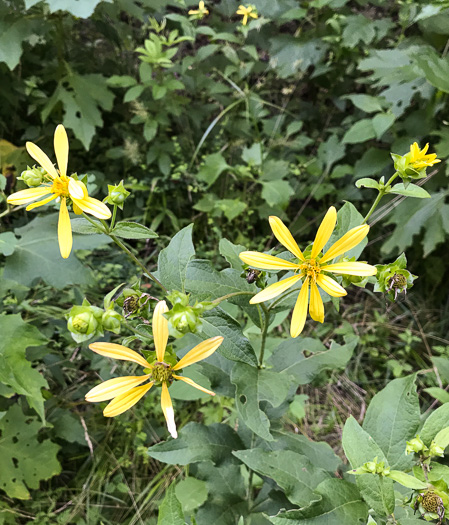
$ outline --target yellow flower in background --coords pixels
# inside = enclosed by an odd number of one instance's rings
[[[437,158],[437,154],[426,154],[430,145],[427,143],[425,147],[421,151],[416,141],[410,146],[409,161],[409,166],[413,168],[418,170],[423,168],[430,167],[437,163],[441,162],[441,160]]]
[[[250,304],[255,304],[275,298],[304,278],[303,283],[293,313],[290,332],[292,337],[297,337],[303,330],[307,315],[308,307],[313,320],[323,323],[324,319],[324,306],[317,285],[332,297],[341,297],[347,294],[344,288],[328,274],[344,274],[356,276],[368,276],[375,275],[377,271],[375,267],[361,262],[344,262],[329,264],[332,260],[350,250],[360,243],[368,235],[369,225],[358,226],[350,230],[337,241],[321,256],[321,252],[331,236],[337,222],[337,213],[335,208],[331,207],[326,214],[317,232],[310,254],[306,257],[301,251],[289,230],[278,217],[271,216],[269,220],[272,231],[278,241],[298,259],[297,264],[271,255],[249,251],[240,253],[239,258],[250,266],[261,269],[274,270],[288,270],[293,271],[294,275],[269,286],[257,294],[250,300]],[[309,304],[309,287],[310,289],[310,307]]]
[[[243,25],[247,25],[248,20],[248,16],[257,20],[258,16],[256,8],[252,5],[250,5],[246,7],[242,5],[241,4],[236,12],[236,14],[243,16],[242,23]]]
[[[173,438],[177,438],[177,433],[172,402],[168,389],[173,380],[180,380],[210,395],[216,395],[211,391],[202,387],[189,378],[174,373],[182,369],[206,358],[213,354],[223,341],[223,337],[218,336],[205,340],[193,348],[175,365],[164,362],[164,358],[168,339],[168,322],[163,314],[167,312],[168,308],[165,301],[160,301],[155,307],[153,315],[153,332],[156,354],[156,361],[151,364],[138,353],[121,345],[103,342],[90,344],[89,348],[98,354],[116,359],[134,362],[140,365],[144,368],[145,375],[120,377],[108,380],[95,387],[86,394],[86,400],[90,402],[96,402],[112,400],[107,406],[103,412],[106,417],[113,417],[121,414],[133,406],[156,384],[160,384],[162,388],[161,399],[161,405],[167,424],[168,429]]]
[[[190,15],[198,15],[199,18],[203,18],[205,16],[209,14],[209,12],[207,8],[205,6],[205,2],[201,0],[199,3],[198,9],[194,10],[189,10],[188,13]]]
[[[107,219],[111,217],[111,213],[108,207],[100,201],[88,196],[87,188],[84,183],[67,175],[67,171],[69,147],[67,134],[63,125],[57,125],[54,136],[54,148],[58,166],[58,171],[49,158],[38,146],[31,142],[26,142],[26,148],[30,156],[39,163],[46,173],[44,181],[40,186],[19,191],[9,196],[7,202],[15,205],[19,205],[34,201],[48,195],[51,195],[30,205],[25,209],[28,211],[46,204],[55,199],[60,198],[60,208],[58,226],[58,237],[61,256],[65,259],[69,257],[72,247],[72,232],[67,203],[71,201],[74,213],[81,214],[83,211],[100,219]]]

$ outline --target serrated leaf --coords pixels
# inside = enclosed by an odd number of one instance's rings
[[[185,522],[181,504],[176,496],[174,483],[167,490],[163,501],[159,508],[157,525],[185,525]]]
[[[61,467],[57,459],[57,453],[60,447],[49,440],[38,441],[38,435],[41,425],[34,417],[25,416],[18,404],[13,404],[0,422],[0,456],[2,460],[2,467],[0,471],[0,486],[11,498],[26,499],[31,498],[28,489],[39,489],[39,481],[48,479],[61,472]]]
[[[227,163],[221,153],[215,153],[205,156],[204,162],[196,176],[198,180],[205,183],[209,187],[215,182],[222,172],[229,168]]]
[[[262,182],[262,197],[267,203],[271,207],[285,207],[288,203],[290,199],[294,192],[291,186],[287,181],[283,180],[278,180],[276,181],[272,181]]]
[[[22,54],[22,45],[34,32],[40,30],[37,22],[39,21],[24,17],[20,17],[15,21],[7,20],[7,19],[0,21],[0,63],[4,62],[11,71],[18,65]]]
[[[318,158],[326,167],[326,171],[329,172],[333,164],[344,157],[345,153],[345,146],[339,138],[335,135],[331,135],[328,140],[320,145],[317,152]]]
[[[157,233],[143,225],[135,222],[129,221],[122,221],[117,223],[113,230],[110,232],[112,235],[127,239],[145,239],[156,238],[158,237]]]

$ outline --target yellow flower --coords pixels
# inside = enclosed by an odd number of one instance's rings
[[[26,142],[26,148],[30,156],[47,172],[43,182],[40,186],[19,191],[9,196],[6,201],[11,204],[19,205],[34,201],[46,195],[50,196],[26,207],[28,211],[46,204],[55,199],[60,198],[60,208],[58,226],[58,237],[61,256],[65,259],[69,257],[72,247],[72,233],[69,213],[67,207],[67,201],[72,202],[74,212],[80,215],[83,211],[101,219],[107,219],[111,217],[111,213],[108,207],[96,199],[89,197],[84,183],[67,175],[67,170],[69,147],[67,134],[63,125],[57,125],[54,136],[54,146],[58,167],[58,171],[49,158],[38,146],[31,142]]]
[[[426,154],[430,145],[427,143],[425,147],[421,151],[416,141],[410,146],[409,161],[409,166],[413,168],[418,170],[424,168],[432,166],[437,163],[441,162],[441,160],[437,158],[437,154]]]
[[[243,15],[242,24],[247,26],[248,18],[249,17],[256,19],[258,18],[257,10],[254,6],[250,5],[246,7],[242,5],[241,4],[236,12],[236,14]]]
[[[88,348],[101,355],[117,359],[134,362],[140,365],[144,368],[145,375],[120,377],[106,381],[90,390],[85,396],[87,401],[94,402],[112,400],[103,411],[105,417],[114,417],[124,412],[136,404],[152,387],[156,383],[162,386],[161,405],[167,424],[168,429],[173,438],[177,438],[177,433],[172,403],[168,388],[174,380],[180,380],[210,395],[216,394],[199,385],[189,378],[174,373],[184,368],[191,365],[212,355],[223,341],[223,337],[218,336],[205,340],[193,348],[174,366],[164,361],[165,352],[168,340],[168,322],[163,314],[167,312],[168,308],[165,301],[160,301],[155,308],[153,316],[153,332],[156,355],[156,361],[151,364],[135,351],[121,345],[103,342],[93,343]]]
[[[209,14],[209,12],[207,8],[205,6],[205,2],[201,0],[199,3],[198,9],[196,10],[189,10],[188,13],[190,15],[200,15],[201,18]]]
[[[324,306],[317,285],[332,297],[341,297],[347,294],[344,288],[328,274],[344,274],[358,276],[367,276],[376,275],[376,267],[360,262],[344,262],[329,264],[332,260],[353,248],[365,238],[369,230],[369,225],[358,226],[350,230],[337,241],[321,256],[322,250],[329,239],[336,225],[337,215],[335,207],[331,207],[326,214],[317,232],[310,254],[306,257],[299,248],[290,231],[278,217],[270,216],[269,221],[273,232],[278,241],[298,259],[297,263],[287,261],[283,259],[266,254],[249,251],[240,253],[239,257],[247,264],[257,268],[271,270],[286,270],[293,271],[294,275],[269,286],[257,294],[249,301],[252,305],[275,298],[304,278],[303,283],[293,313],[290,332],[292,337],[296,337],[302,332],[306,320],[309,302],[309,287],[310,289],[310,305],[309,309],[312,319],[322,323],[324,319]]]

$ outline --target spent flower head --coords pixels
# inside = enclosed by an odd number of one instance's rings
[[[365,238],[369,230],[369,225],[361,225],[351,229],[322,254],[322,250],[331,236],[337,222],[337,213],[335,208],[331,207],[326,214],[317,232],[311,251],[305,254],[301,251],[289,230],[279,217],[271,216],[269,220],[272,231],[279,242],[296,257],[297,262],[292,262],[267,254],[249,251],[241,252],[239,256],[242,261],[252,267],[264,270],[291,270],[295,274],[269,286],[257,294],[250,300],[250,304],[255,304],[275,298],[302,280],[303,282],[293,313],[290,331],[292,337],[297,337],[303,330],[309,309],[312,319],[322,323],[324,319],[324,306],[319,291],[318,286],[332,297],[341,297],[347,294],[346,290],[330,275],[334,274],[360,276],[370,276],[376,274],[376,267],[360,262],[344,262],[330,263],[335,259],[356,246]],[[309,304],[309,288],[310,290],[310,307]]]
[[[76,214],[87,213],[101,219],[107,219],[111,217],[111,213],[105,204],[89,196],[85,184],[74,175],[68,176],[67,171],[69,148],[67,134],[63,125],[57,125],[54,136],[54,147],[58,168],[57,170],[49,158],[38,146],[31,142],[26,142],[26,148],[30,156],[39,163],[45,172],[40,185],[16,192],[7,198],[8,203],[18,205],[25,204],[41,198],[45,198],[27,206],[27,211],[44,205],[55,199],[60,199],[60,206],[58,228],[58,236],[60,252],[63,258],[69,258],[73,243],[70,218],[67,205],[71,203]]]
[[[243,6],[245,5],[239,5],[239,9],[235,13],[242,16],[242,25],[246,26],[248,21],[249,16],[250,17],[254,19],[258,19],[258,15],[256,7],[253,5]]]
[[[413,282],[417,277],[406,269],[407,261],[405,254],[403,252],[393,263],[382,265],[376,265],[377,270],[376,281],[374,292],[382,292],[387,293],[392,300],[396,300],[398,293],[405,293],[413,286]]]
[[[223,337],[219,336],[213,337],[202,342],[197,345],[175,364],[166,358],[166,352],[169,334],[168,329],[168,322],[164,315],[169,311],[165,301],[160,301],[155,307],[152,320],[156,359],[150,362],[136,352],[122,345],[103,342],[94,343],[88,346],[93,351],[104,356],[126,361],[135,362],[143,367],[144,375],[119,377],[106,381],[95,387],[86,394],[86,400],[91,402],[110,401],[103,412],[106,417],[113,417],[121,414],[133,406],[155,385],[161,386],[161,404],[168,429],[173,438],[177,438],[177,433],[172,402],[168,389],[175,380],[182,381],[210,395],[215,395],[213,392],[199,385],[189,378],[179,374],[182,369],[206,358],[213,354],[223,341]]]

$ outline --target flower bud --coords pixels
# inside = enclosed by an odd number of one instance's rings
[[[123,184],[123,180],[117,185],[108,185],[108,196],[103,200],[109,204],[118,206],[121,209],[123,209],[123,205],[126,199],[131,193],[125,189]]]
[[[67,327],[75,341],[80,342],[86,341],[102,331],[101,320],[103,310],[94,306],[92,306],[85,300],[81,306],[77,305],[72,307],[67,317],[68,320]]]
[[[428,451],[428,449],[424,443],[420,438],[418,435],[415,438],[410,441],[406,441],[406,449],[405,453],[408,455],[414,453],[418,454],[420,453],[424,453]]]
[[[120,329],[121,325],[122,317],[119,313],[111,309],[104,311],[102,318],[102,324],[105,329],[113,332],[117,334],[120,333]]]
[[[172,336],[178,338],[189,332],[196,333],[201,331],[203,323],[200,317],[204,312],[217,306],[210,302],[204,301],[191,306],[189,304],[189,297],[188,295],[178,291],[172,291],[167,297],[174,307],[168,312],[165,315],[169,323],[169,331]]]
[[[28,169],[22,172],[19,179],[24,181],[29,187],[36,187],[41,185],[47,172],[42,168],[38,167],[30,168],[28,166]]]
[[[436,442],[432,441],[429,448],[429,455],[433,457],[435,456],[444,457],[444,448],[443,448],[435,443]]]

